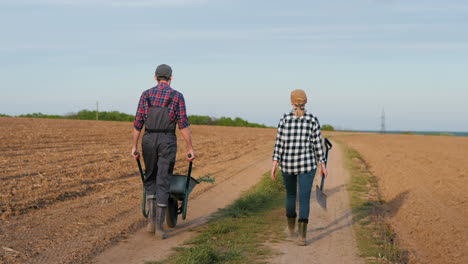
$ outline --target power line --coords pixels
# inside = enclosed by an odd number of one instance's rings
[[[385,113],[384,109],[382,109],[381,120],[381,133],[385,133],[386,128],[385,127]]]

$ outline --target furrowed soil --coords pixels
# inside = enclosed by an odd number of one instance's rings
[[[0,117],[0,263],[141,263],[147,260],[162,260],[194,232],[186,232],[204,223],[211,213],[227,205],[260,180],[262,174],[270,168],[276,129],[192,126],[196,158],[192,175],[196,178],[210,173],[216,180],[215,184],[200,183],[191,194],[187,219],[183,222],[180,217],[176,228],[169,230],[170,239],[158,241],[144,231],[144,219],[141,213],[141,182],[136,163],[130,156],[131,147],[132,123],[126,122],[86,121],[18,118]],[[356,149],[366,161],[371,172],[378,178],[379,188],[387,207],[386,217],[396,232],[400,246],[409,251],[411,263],[467,263],[468,213],[467,207],[468,185],[468,138],[459,137],[333,133],[332,141],[338,140]],[[277,247],[285,254],[271,260],[275,263],[298,261],[305,263],[311,259],[296,259],[294,254],[312,251],[317,263],[323,260],[360,262],[352,246],[343,251],[336,249],[355,240],[349,228],[351,222],[346,193],[347,175],[341,165],[338,146],[332,150],[329,167],[330,175],[324,190],[329,196],[328,212],[323,212],[313,204],[310,229],[307,247],[295,248],[290,240]],[[186,175],[185,144],[179,133],[179,149],[175,173]]]
[[[386,216],[397,235],[398,243],[401,248],[409,251],[410,263],[418,263],[433,264],[446,263],[457,264],[468,263],[468,137],[374,134],[352,134],[336,133],[335,138],[345,143],[358,151],[366,161],[372,174],[378,178],[378,186],[387,208]]]
[[[141,213],[141,182],[136,163],[130,156],[131,146],[132,124],[128,122],[116,122],[15,118],[0,117],[0,263],[83,263],[96,262],[92,258],[118,242],[126,239],[144,226],[144,219]],[[199,201],[189,205],[187,225],[179,217],[179,229],[204,220],[213,211],[225,206],[258,181],[263,173],[270,167],[276,129],[192,126],[193,139],[196,157],[192,174],[195,178],[209,174],[217,181],[213,184],[199,184],[190,195],[191,201]],[[185,160],[185,143],[179,133],[178,138],[179,151],[177,157],[175,173],[186,175],[188,164]],[[176,245],[184,240],[181,234],[179,239],[172,240]],[[148,235],[145,239],[150,244],[156,240]],[[178,232],[171,232],[172,237],[178,237]],[[133,246],[140,249],[140,240]]]

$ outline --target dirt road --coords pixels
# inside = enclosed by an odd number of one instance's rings
[[[315,197],[315,186],[320,183],[320,178],[317,173],[311,198],[311,208],[307,236],[307,246],[297,246],[295,241],[289,241],[274,245],[282,254],[268,262],[273,263],[317,264],[330,263],[336,263],[359,264],[365,262],[358,255],[352,224],[352,216],[349,204],[349,196],[347,190],[348,181],[350,176],[344,168],[343,154],[338,144],[334,144],[333,148],[330,152],[328,165],[329,175],[325,183],[325,192],[327,195],[327,211],[323,210],[318,204]]]

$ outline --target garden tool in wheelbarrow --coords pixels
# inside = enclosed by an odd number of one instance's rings
[[[192,167],[192,162],[189,162],[188,175],[177,175],[175,174],[171,175],[170,192],[166,214],[166,222],[169,227],[175,227],[177,223],[178,214],[182,214],[182,219],[186,220],[188,201],[188,196],[193,190],[196,185],[202,182],[207,182],[214,183],[214,179],[208,175],[195,179],[191,177]],[[146,192],[143,184],[142,211],[142,213],[145,218],[148,217],[148,208],[146,208]],[[145,175],[142,168],[141,163],[138,158],[137,161],[142,181],[144,184]],[[135,153],[136,156],[139,153]],[[189,156],[190,159],[190,153]]]
[[[318,203],[320,206],[321,207],[326,210],[327,208],[327,196],[323,191],[325,179],[325,177],[322,173],[321,177],[321,181],[320,186],[316,185],[316,199]],[[325,168],[327,165],[328,159],[328,155],[329,151],[332,147],[332,145],[328,138],[325,138],[325,145],[326,149],[325,156]]]

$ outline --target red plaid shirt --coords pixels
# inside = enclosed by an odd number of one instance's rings
[[[156,107],[164,107],[164,104],[168,99],[172,91],[176,93],[170,105],[168,105],[169,113],[170,118],[177,121],[180,129],[190,126],[186,113],[185,101],[182,93],[178,92],[170,87],[168,83],[160,83],[154,87],[143,92],[140,98],[139,103],[136,114],[134,124],[135,129],[139,131],[142,129],[146,120],[149,109],[147,100],[148,96],[151,102],[151,106]]]

